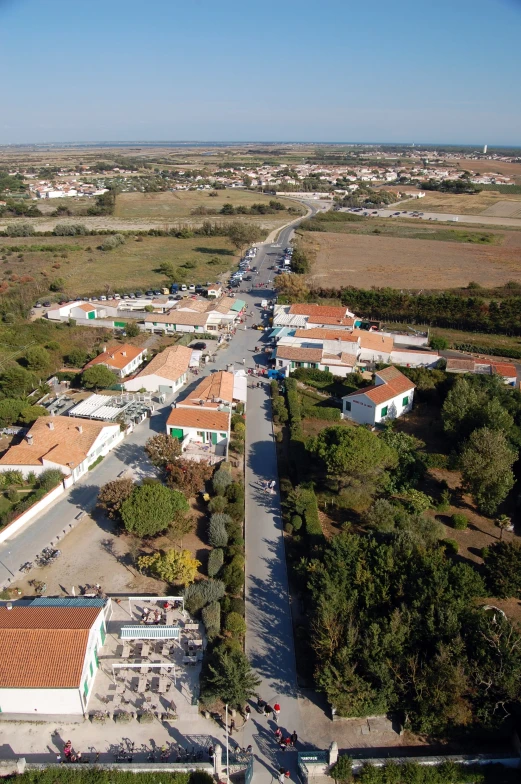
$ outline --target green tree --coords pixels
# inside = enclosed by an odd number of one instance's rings
[[[27,370],[18,366],[14,366],[4,371],[0,376],[0,389],[5,396],[14,397],[23,397],[34,389],[35,381],[33,374]]]
[[[345,483],[347,477],[353,477],[362,478],[366,481],[371,478],[381,476],[386,469],[396,467],[398,460],[396,451],[379,438],[365,428],[347,428],[338,426],[324,428],[316,437],[309,439],[308,449],[321,460],[328,474],[333,477],[341,484]]]
[[[430,347],[435,350],[446,350],[449,345],[447,339],[441,336],[433,336],[430,340]]]
[[[228,236],[233,245],[240,250],[249,246],[260,239],[261,234],[258,226],[237,221],[230,224],[226,230]]]
[[[23,408],[27,405],[24,401],[16,399],[7,398],[0,401],[0,427],[5,427],[16,422]]]
[[[482,379],[475,380],[463,377],[458,378],[448,393],[442,408],[442,418],[445,431],[458,442],[469,437],[472,431],[480,427],[486,427],[492,430],[499,430],[509,434],[513,426],[513,419],[504,406],[501,399],[504,393],[502,382],[492,376],[483,383]]]
[[[229,485],[231,485],[233,480],[230,471],[229,467],[221,465],[215,473],[213,477],[212,484],[214,492],[218,495],[224,495],[226,490]]]
[[[156,552],[151,555],[142,556],[138,560],[138,565],[140,569],[147,569],[164,581],[173,584],[179,584],[186,587],[194,582],[198,568],[202,563],[193,557],[190,551],[185,549],[179,550],[171,548],[162,553]]]
[[[54,292],[58,292],[62,291],[65,287],[66,283],[65,279],[61,277],[56,277],[49,285],[49,289]]]
[[[254,696],[261,681],[254,673],[247,658],[241,650],[229,650],[222,645],[214,649],[213,653],[208,657],[207,666],[202,678],[202,691],[201,696],[204,702],[209,705],[219,700],[233,708],[240,709]]]
[[[152,536],[164,531],[180,517],[185,515],[189,508],[186,498],[178,491],[172,490],[159,483],[145,484],[134,488],[130,496],[121,504],[120,511],[123,523],[127,531],[141,537]]]
[[[246,633],[246,624],[244,618],[239,613],[232,611],[226,616],[225,629],[232,637],[243,638]]]
[[[48,416],[49,412],[45,407],[37,405],[30,405],[23,408],[20,413],[19,418],[19,422],[24,425],[29,425],[34,423],[39,417]]]
[[[462,450],[460,460],[461,470],[464,486],[472,495],[480,510],[486,514],[493,515],[514,485],[514,477],[511,468],[517,456],[509,445],[503,432],[483,427],[473,432]]]
[[[131,338],[139,336],[141,334],[141,330],[136,322],[127,322],[125,328],[127,336]]]
[[[114,519],[119,519],[121,506],[130,496],[134,488],[134,483],[132,479],[128,478],[124,478],[111,481],[101,487],[98,496],[97,506],[105,510],[109,518]]]
[[[31,346],[26,352],[25,357],[27,368],[31,371],[35,371],[35,372],[44,370],[49,367],[50,361],[50,356],[47,350],[42,346]]]
[[[86,364],[88,360],[88,356],[87,352],[78,348],[76,348],[71,350],[66,359],[67,364],[75,368],[82,368]]]
[[[500,514],[495,520],[495,526],[500,529],[500,541],[502,541],[504,532],[506,530],[510,527],[511,523],[511,518],[504,514]]]
[[[181,455],[181,447],[179,441],[166,433],[160,433],[147,440],[144,449],[152,464],[160,468],[164,468],[171,463],[175,463],[176,459]]]
[[[105,366],[106,365],[98,364],[90,367],[83,371],[81,378],[81,382],[84,387],[88,389],[100,389],[112,387],[118,383],[118,378],[115,373]]]
[[[353,761],[350,756],[344,754],[339,756],[336,763],[329,769],[329,774],[335,781],[343,784],[352,780],[352,765]]]
[[[485,560],[485,572],[486,582],[492,595],[499,598],[521,598],[521,548],[517,543],[501,541],[487,549]]]
[[[193,460],[179,458],[167,466],[167,481],[170,486],[177,487],[189,497],[194,497],[200,492],[204,492],[205,486],[211,477],[213,470],[212,466],[206,461],[197,462]]]

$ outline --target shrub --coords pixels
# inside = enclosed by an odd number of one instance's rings
[[[223,565],[224,561],[224,551],[220,548],[216,548],[210,552],[208,560],[207,568],[208,576],[212,578],[216,576],[219,572]]]
[[[226,618],[225,628],[232,636],[241,638],[245,636],[246,630],[246,624],[244,618],[239,614],[235,612],[230,612]]]
[[[206,631],[207,636],[210,641],[219,635],[220,631],[220,618],[221,608],[218,601],[213,601],[202,609],[202,618]]]
[[[227,488],[233,482],[229,468],[222,466],[216,471],[213,477],[212,482],[214,492],[218,495],[224,495]]]
[[[456,513],[452,515],[451,521],[453,528],[457,530],[465,530],[468,525],[468,519],[464,514],[460,513]]]
[[[451,539],[445,539],[441,540],[441,544],[445,547],[446,552],[449,554],[457,554],[459,549],[459,545],[455,540]]]
[[[340,755],[338,758],[336,763],[330,768],[329,775],[337,782],[350,782],[352,779],[352,763],[353,761],[351,757],[347,755]]]
[[[208,505],[209,511],[213,513],[223,513],[227,506],[227,501],[225,497],[221,496],[214,496],[210,501]]]
[[[288,522],[288,523],[285,524],[284,527],[285,532],[291,535],[292,534],[294,529],[292,524]]]
[[[231,593],[237,595],[242,593],[244,582],[244,557],[239,554],[235,554],[230,563],[225,566],[223,570],[223,579],[226,585],[226,589]]]
[[[59,469],[48,469],[38,476],[37,485],[40,489],[41,488],[47,492],[51,490],[58,485],[63,481],[64,476]]]
[[[193,615],[200,611],[204,607],[208,604],[214,601],[218,601],[225,595],[225,584],[220,580],[211,579],[190,585],[185,591],[185,604],[189,613]]]
[[[285,424],[288,420],[288,411],[284,402],[284,399],[280,395],[272,400],[272,408],[274,420],[276,423]]]
[[[33,225],[29,223],[18,223],[7,225],[5,232],[7,236],[14,237],[21,237],[30,236],[35,233],[35,229]]]
[[[52,232],[56,236],[84,236],[88,234],[88,231],[85,225],[81,224],[57,224]]]
[[[448,467],[448,463],[449,459],[448,456],[440,453],[427,453],[422,456],[426,468],[435,468],[444,469]]]
[[[448,489],[444,488],[441,494],[440,501],[436,507],[437,511],[441,513],[445,513],[449,511],[451,504],[451,495]]]
[[[241,598],[227,595],[222,599],[221,604],[222,611],[227,614],[231,612],[237,613],[243,617],[245,616],[245,601]]]
[[[302,522],[302,517],[299,515],[293,515],[291,519],[291,524],[294,531],[297,532],[302,528],[303,520]]]
[[[208,539],[210,544],[214,547],[225,547],[228,542],[227,524],[231,522],[229,515],[222,513],[214,513],[210,519],[208,529]]]
[[[138,717],[138,721],[141,723],[146,724],[144,723],[149,724],[153,723],[155,719],[154,714],[150,711],[146,711],[144,712],[139,714]]]
[[[341,417],[341,413],[340,409],[332,407],[309,406],[304,409],[303,413],[305,417],[310,418],[322,419],[329,421],[340,421]]]

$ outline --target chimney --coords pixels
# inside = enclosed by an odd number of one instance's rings
[[[82,425],[78,425],[77,428],[78,432],[81,434],[83,431]]]
[[[33,445],[33,434],[32,436],[29,432],[26,436],[26,438],[28,445]]]
[[[104,345],[102,347],[102,353],[106,353],[107,351],[107,347],[108,346]]]
[[[12,602],[7,602],[6,607],[7,610],[12,610],[13,607]]]
[[[48,427],[50,430],[54,430],[54,423],[52,420],[48,422]]]
[[[127,356],[127,352],[126,351],[122,351],[121,353],[123,357],[126,357]]]

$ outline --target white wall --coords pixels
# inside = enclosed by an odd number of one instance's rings
[[[10,689],[0,688],[0,708],[3,714],[26,714],[34,716],[36,721],[39,714],[82,715],[83,709],[78,688],[64,689]]]
[[[376,407],[375,419],[375,423],[397,418],[407,412],[411,410],[413,406],[414,390],[410,390],[395,397],[389,401]],[[382,411],[385,407],[386,405],[388,409],[386,417],[382,416]],[[408,399],[408,403],[404,406],[402,402],[406,396]]]
[[[175,391],[184,385],[187,379],[186,371],[177,381],[167,379],[156,374],[151,374],[138,377],[124,382],[125,389],[129,391],[138,391],[143,388],[150,392],[158,392],[160,386],[170,386],[174,392]]]
[[[343,399],[343,413],[345,417],[354,421],[360,424],[375,424],[375,406],[373,402],[362,393],[358,396]],[[351,403],[351,411],[347,411],[346,406],[347,402]]]
[[[24,525],[32,519],[64,492],[64,487],[62,482],[59,485],[48,493],[42,498],[0,531],[0,543],[4,542],[16,533]],[[40,473],[44,470],[43,468]]]
[[[412,367],[423,367],[432,368],[436,366],[440,358],[437,353],[408,351],[402,351],[398,350],[392,350],[390,361],[395,364]]]
[[[384,352],[380,350],[375,350],[371,349],[361,348],[359,357],[358,358],[360,362],[364,362],[389,363],[391,355],[390,352]]]

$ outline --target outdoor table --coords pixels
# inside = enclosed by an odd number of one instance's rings
[[[149,672],[149,668],[145,665],[140,668],[140,673],[145,674]]]
[[[168,656],[170,652],[170,645],[166,643],[164,644],[163,644],[161,652],[163,656]]]
[[[170,626],[172,626],[174,622],[174,611],[169,609],[166,613],[166,624]]]
[[[148,656],[150,651],[150,647],[149,643],[145,643],[142,645],[141,652],[141,656],[144,657]]]
[[[159,681],[159,693],[166,693],[168,689],[168,679],[165,677],[161,677]]]
[[[195,622],[189,622],[185,623],[184,628],[186,630],[194,630],[198,631],[199,629],[199,624]]]
[[[129,658],[130,654],[130,647],[128,644],[124,644],[123,646],[122,653],[122,658]]]
[[[146,677],[140,677],[139,679],[138,686],[138,691],[143,694],[146,690],[147,685],[147,681]]]

